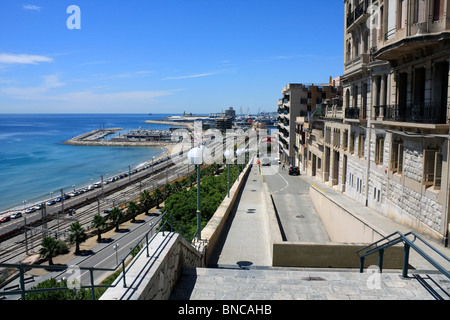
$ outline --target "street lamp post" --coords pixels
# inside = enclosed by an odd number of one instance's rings
[[[241,148],[236,150],[237,159],[238,169],[238,180],[239,182],[239,177],[241,170],[241,156],[243,152],[243,151]]]
[[[117,243],[117,244],[113,246],[114,251],[115,249],[116,261],[116,265],[118,265],[118,253],[119,243]]]
[[[201,239],[201,217],[200,196],[200,168],[203,161],[203,152],[202,148],[198,147],[191,149],[188,154],[189,162],[190,164],[194,164],[196,168],[197,172],[197,213],[196,211],[197,217],[197,240],[200,241]]]

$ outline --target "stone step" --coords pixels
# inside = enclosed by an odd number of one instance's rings
[[[284,268],[252,268],[246,269],[232,268],[185,268],[172,292],[171,300],[433,300],[437,299],[450,300],[450,280],[441,274],[410,274],[409,279],[402,279],[400,271],[384,271],[380,274],[375,272],[367,271],[360,273],[356,270],[311,269],[307,270]]]

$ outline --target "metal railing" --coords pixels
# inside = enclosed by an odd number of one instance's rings
[[[184,230],[180,230],[181,232],[172,226],[170,219],[165,219],[166,214],[162,214],[156,222],[152,222],[152,226],[150,229],[141,239],[117,265],[115,268],[84,267],[76,266],[80,271],[88,271],[90,275],[90,285],[76,285],[77,289],[91,289],[92,300],[95,300],[95,289],[100,288],[106,288],[113,287],[122,282],[125,289],[127,287],[126,278],[126,273],[134,264],[136,260],[135,258],[140,256],[144,252],[146,252],[147,258],[150,257],[149,246],[157,233],[162,232],[164,237],[164,232],[170,232],[165,229],[167,225],[168,225],[171,232],[175,231],[183,236],[185,234]],[[0,292],[0,295],[21,295],[21,300],[25,300],[26,294],[52,291],[71,290],[74,288],[68,287],[49,288],[33,289],[26,289],[25,282],[25,272],[32,269],[44,269],[48,271],[66,271],[72,267],[68,265],[58,265],[46,266],[30,264],[14,264],[0,263],[0,268],[7,268],[18,269],[19,273],[19,290],[5,291]],[[94,272],[98,272],[100,271],[113,273],[120,270],[120,267],[122,271],[121,274],[114,282],[115,284],[109,285],[95,284],[94,279]],[[126,264],[127,261],[137,248],[139,250],[138,254],[132,259],[131,263]],[[186,237],[188,241],[191,241],[195,236],[190,237]],[[146,250],[141,250],[144,246]]]
[[[450,263],[450,259],[427,242],[413,232],[409,232],[405,234],[397,231],[367,246],[356,251],[360,258],[360,272],[363,273],[365,257],[375,253],[379,253],[378,266],[381,273],[382,271],[384,251],[388,248],[397,244],[402,243],[404,244],[404,249],[402,271],[402,278],[408,278],[409,253],[411,248],[413,249],[440,272],[448,278],[450,279],[450,272],[438,263],[419,247],[415,242],[417,240],[421,241],[425,245]],[[407,237],[412,236],[412,240]],[[365,251],[364,253],[360,254],[361,251]]]
[[[443,110],[447,110],[441,102],[428,102],[426,103],[418,103],[386,105],[374,106],[375,118],[382,117],[384,121],[392,121],[431,124],[445,124],[447,121]]]

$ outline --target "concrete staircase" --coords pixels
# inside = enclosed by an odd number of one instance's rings
[[[401,272],[388,270],[380,274],[372,270],[360,274],[358,270],[312,269],[256,267],[247,268],[243,265],[242,268],[185,268],[171,295],[171,300],[433,300],[437,299],[450,300],[450,281],[441,274],[411,274],[409,279],[401,279]]]

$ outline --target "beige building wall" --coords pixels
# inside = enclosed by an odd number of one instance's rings
[[[333,102],[324,104],[321,117],[310,119],[297,119],[297,143],[303,156],[303,172],[322,180],[357,201],[368,206],[414,230],[418,230],[432,237],[447,242],[449,228],[450,154],[449,150],[450,78],[450,24],[446,17],[450,4],[449,0],[344,0],[345,15],[344,54],[344,72],[340,82],[342,86],[342,106]],[[319,172],[318,158],[321,162]],[[319,138],[322,134],[323,142]]]

